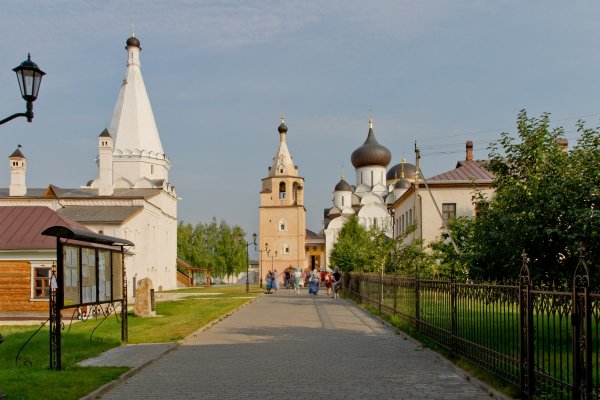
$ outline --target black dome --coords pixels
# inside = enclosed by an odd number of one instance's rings
[[[141,44],[138,38],[134,36],[131,36],[131,37],[127,39],[126,44],[127,47],[132,46],[133,46],[137,47],[141,49]]]
[[[395,189],[405,189],[410,188],[411,184],[408,180],[404,178],[397,181],[394,186]]]
[[[278,132],[281,133],[286,133],[288,130],[288,128],[284,122],[283,122],[279,125],[278,130]]]
[[[372,128],[369,128],[368,136],[364,144],[354,151],[351,156],[351,161],[354,167],[358,168],[371,165],[377,165],[386,167],[389,163],[391,159],[391,152],[385,147],[379,144],[376,139]]]
[[[342,178],[335,187],[334,191],[352,191],[352,189],[350,185]]]
[[[404,178],[411,179],[415,179],[415,173],[416,169],[415,165],[408,163],[400,163],[395,165],[389,169],[386,175],[386,181],[392,181],[397,180],[402,178],[402,169],[404,164]]]

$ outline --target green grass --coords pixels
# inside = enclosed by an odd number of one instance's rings
[[[46,326],[28,343],[15,364],[15,357],[21,346],[39,326],[1,326],[0,331],[5,339],[0,348],[0,390],[6,393],[8,399],[78,399],[106,383],[117,378],[125,372],[128,368],[82,368],[75,366],[79,362],[99,354],[109,349],[120,345],[120,323],[112,316],[101,323],[101,318],[66,325],[62,333],[62,359],[63,371],[49,371],[49,332]],[[235,298],[233,291],[228,291],[217,299],[207,300],[200,300],[193,297],[171,302],[156,303],[158,317],[148,318],[140,318],[130,315],[128,319],[129,325],[129,343],[149,343],[177,341],[250,300],[246,298]],[[250,294],[253,298],[261,292],[257,290]],[[90,334],[97,327],[90,341]]]

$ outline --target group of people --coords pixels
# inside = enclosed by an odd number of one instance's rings
[[[298,266],[294,270],[291,266],[284,271],[284,286],[287,290],[293,288],[296,294],[300,294],[300,286],[309,286],[309,294],[317,295],[319,291],[320,286],[325,286],[327,290],[327,295],[334,298],[338,298],[341,287],[341,274],[337,266],[332,273],[322,270],[320,271],[316,269],[306,270],[303,274]],[[279,272],[275,269],[266,273],[266,294],[276,293],[279,289]]]
[[[339,298],[339,291],[341,288],[341,274],[338,268],[336,266],[333,273],[329,273],[323,270],[322,271],[312,270],[307,278],[309,287],[309,294],[317,295],[319,290],[319,286],[325,286],[327,290],[327,295],[334,298]]]

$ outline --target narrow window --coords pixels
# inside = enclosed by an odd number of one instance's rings
[[[282,200],[286,198],[286,186],[285,182],[280,182],[279,187],[279,199]]]
[[[152,174],[154,174],[154,165],[151,165],[150,168],[151,171],[149,172]]]
[[[281,219],[279,222],[279,231],[286,231],[287,229],[287,224],[285,219]]]
[[[42,266],[38,267],[34,267],[33,272],[34,277],[33,288],[33,298],[40,299],[49,298],[49,286],[50,272],[50,268],[46,266]]]
[[[344,196],[342,196],[341,199],[341,204],[343,208],[344,205]]]
[[[289,254],[290,252],[290,246],[288,244],[284,244],[283,247],[283,254]]]
[[[456,218],[456,203],[443,203],[442,206],[442,210],[443,222],[447,224],[450,219]]]

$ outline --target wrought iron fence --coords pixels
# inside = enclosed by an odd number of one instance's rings
[[[589,273],[582,254],[574,276],[572,292],[537,290],[532,284],[525,255],[519,285],[472,284],[394,276],[356,273],[343,274],[343,290],[360,301],[375,307],[383,314],[396,316],[455,355],[461,357],[520,388],[524,398],[578,399],[600,399],[600,294],[589,292]]]

